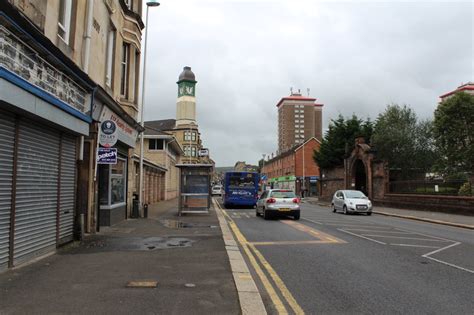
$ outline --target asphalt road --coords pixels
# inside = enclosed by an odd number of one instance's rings
[[[474,314],[474,232],[469,230],[384,216],[346,215],[331,212],[330,208],[307,204],[302,204],[302,219],[296,222],[290,218],[266,221],[255,215],[255,209],[225,209],[227,220],[235,223],[234,231],[241,245],[250,248],[253,258],[246,257],[256,280],[268,312],[274,314],[286,311],[290,313],[325,314],[357,313],[378,314]]]

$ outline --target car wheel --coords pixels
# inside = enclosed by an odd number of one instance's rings
[[[299,212],[293,216],[294,221],[295,220],[299,220],[300,218],[300,213]]]
[[[333,204],[333,213],[336,213],[337,211],[335,204]]]
[[[372,215],[372,212],[367,212],[368,217],[369,216]]]
[[[270,215],[264,208],[263,211],[263,216],[264,220],[268,220],[270,219]]]
[[[343,206],[343,211],[346,216],[347,214],[348,216],[349,212],[346,205]]]

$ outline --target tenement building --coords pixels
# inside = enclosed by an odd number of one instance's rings
[[[133,191],[127,180],[132,177],[131,159],[137,136],[142,129],[136,120],[138,109],[139,64],[141,48],[141,33],[144,26],[140,15],[142,2],[121,0],[87,1],[10,0],[0,2],[0,270],[18,265],[50,252],[84,232],[94,233],[102,225],[109,225],[126,218]],[[110,147],[116,154],[111,164],[101,164],[96,161],[102,122],[115,127],[115,141]]]

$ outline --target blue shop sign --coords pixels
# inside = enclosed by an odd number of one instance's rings
[[[117,148],[109,148],[99,147],[98,150],[97,159],[97,163],[100,164],[117,164]]]
[[[314,183],[318,181],[319,177],[320,176],[310,176],[310,182]]]

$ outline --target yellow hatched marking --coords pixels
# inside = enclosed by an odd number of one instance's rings
[[[321,240],[321,243],[346,243],[346,242],[342,240],[330,235],[320,231],[318,231],[303,224],[292,221],[279,221],[281,222],[291,226],[292,227],[296,229],[311,235],[315,237],[320,240]]]

